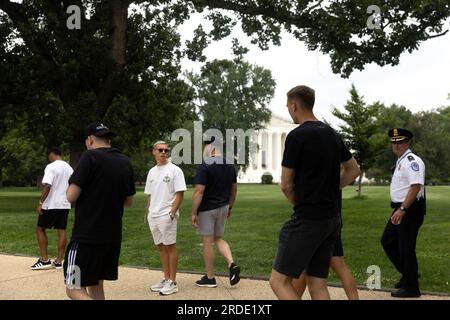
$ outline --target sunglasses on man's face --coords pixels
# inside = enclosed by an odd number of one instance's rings
[[[162,152],[167,153],[171,150],[169,149],[167,149],[160,148],[158,149],[157,149],[160,153],[164,153]]]

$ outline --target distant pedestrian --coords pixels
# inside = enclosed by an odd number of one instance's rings
[[[50,150],[48,154],[48,159],[51,163],[46,166],[42,182],[43,188],[37,209],[38,219],[36,230],[36,234],[40,251],[40,257],[36,263],[31,266],[31,270],[39,270],[52,268],[61,269],[65,251],[66,243],[66,229],[68,216],[71,206],[70,202],[67,199],[66,194],[69,179],[73,171],[72,167],[66,162],[62,160],[62,154],[60,148],[55,147]],[[51,228],[58,229],[58,257],[52,262],[48,257],[48,240],[46,230]]]
[[[204,153],[206,157],[205,161],[198,167],[195,179],[195,188],[193,196],[192,209],[192,224],[194,228],[198,229],[198,233],[202,236],[203,246],[203,256],[205,265],[206,273],[200,280],[196,281],[196,285],[202,287],[216,287],[217,283],[214,274],[214,246],[216,246],[221,255],[225,258],[229,269],[229,279],[232,286],[236,285],[240,280],[240,267],[234,262],[231,250],[228,244],[223,238],[226,221],[231,217],[233,206],[236,198],[237,190],[237,180],[234,165],[230,163],[223,157],[216,145],[217,141],[213,138],[205,142]]]

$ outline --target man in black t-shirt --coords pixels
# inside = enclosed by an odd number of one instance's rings
[[[83,153],[69,181],[69,187],[67,191],[67,198],[72,203],[76,202],[75,211],[75,218],[71,241],[67,249],[64,264],[64,271],[67,295],[72,299],[96,299],[105,300],[103,285],[103,280],[118,280],[118,266],[122,236],[122,219],[124,207],[131,207],[135,190],[133,170],[129,159],[118,150],[110,146],[110,139],[115,135],[103,123],[95,123],[88,126],[85,131],[87,151]]]
[[[207,157],[204,162],[198,167],[195,179],[195,188],[193,196],[192,211],[192,225],[197,229],[203,240],[203,255],[205,264],[206,274],[200,280],[196,281],[196,285],[202,287],[216,287],[217,285],[214,275],[214,244],[225,259],[229,268],[229,279],[232,286],[237,284],[240,280],[240,267],[234,263],[230,247],[223,237],[226,220],[230,217],[237,192],[237,183],[236,174],[234,166],[221,155],[217,144],[222,144],[213,138],[205,142],[205,154]]]
[[[294,213],[280,230],[278,249],[274,263],[270,280],[270,285],[279,299],[301,299],[292,285],[292,279],[298,278],[305,271],[308,286],[312,299],[330,299],[326,282],[334,243],[338,235],[339,221],[338,212],[339,190],[352,182],[360,173],[357,163],[345,146],[341,138],[332,128],[318,120],[312,111],[315,100],[314,90],[305,86],[297,86],[289,91],[287,95],[287,108],[295,124],[300,124],[297,128],[291,131],[286,138],[285,147],[282,164],[281,188],[286,197],[293,206]],[[341,163],[345,169],[340,173]]]

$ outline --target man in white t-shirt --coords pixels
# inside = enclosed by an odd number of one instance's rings
[[[148,174],[144,192],[149,196],[148,201],[146,215],[155,245],[159,248],[162,267],[163,267],[164,277],[159,283],[151,286],[151,291],[158,292],[163,295],[169,295],[179,291],[176,281],[177,264],[178,260],[176,245],[177,222],[179,215],[179,208],[182,202],[186,186],[183,172],[180,168],[169,161],[168,156],[169,149],[167,143],[163,141],[158,141],[153,146],[153,153],[157,165],[150,169]]]
[[[61,150],[58,148],[52,148],[48,154],[48,159],[51,163],[46,166],[42,182],[43,188],[37,209],[38,217],[36,232],[37,239],[40,251],[40,257],[36,263],[30,267],[33,270],[38,270],[54,268],[61,269],[66,245],[66,234],[67,218],[71,205],[67,199],[66,194],[69,179],[73,172],[73,170],[69,164],[62,160],[61,155]],[[58,230],[58,256],[52,263],[48,256],[48,239],[46,233],[47,228],[53,228]]]

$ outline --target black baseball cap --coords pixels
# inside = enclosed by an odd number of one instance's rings
[[[84,132],[85,137],[87,137],[91,135],[93,135],[97,137],[113,137],[117,135],[111,131],[106,125],[100,122],[90,123],[85,129]]]

